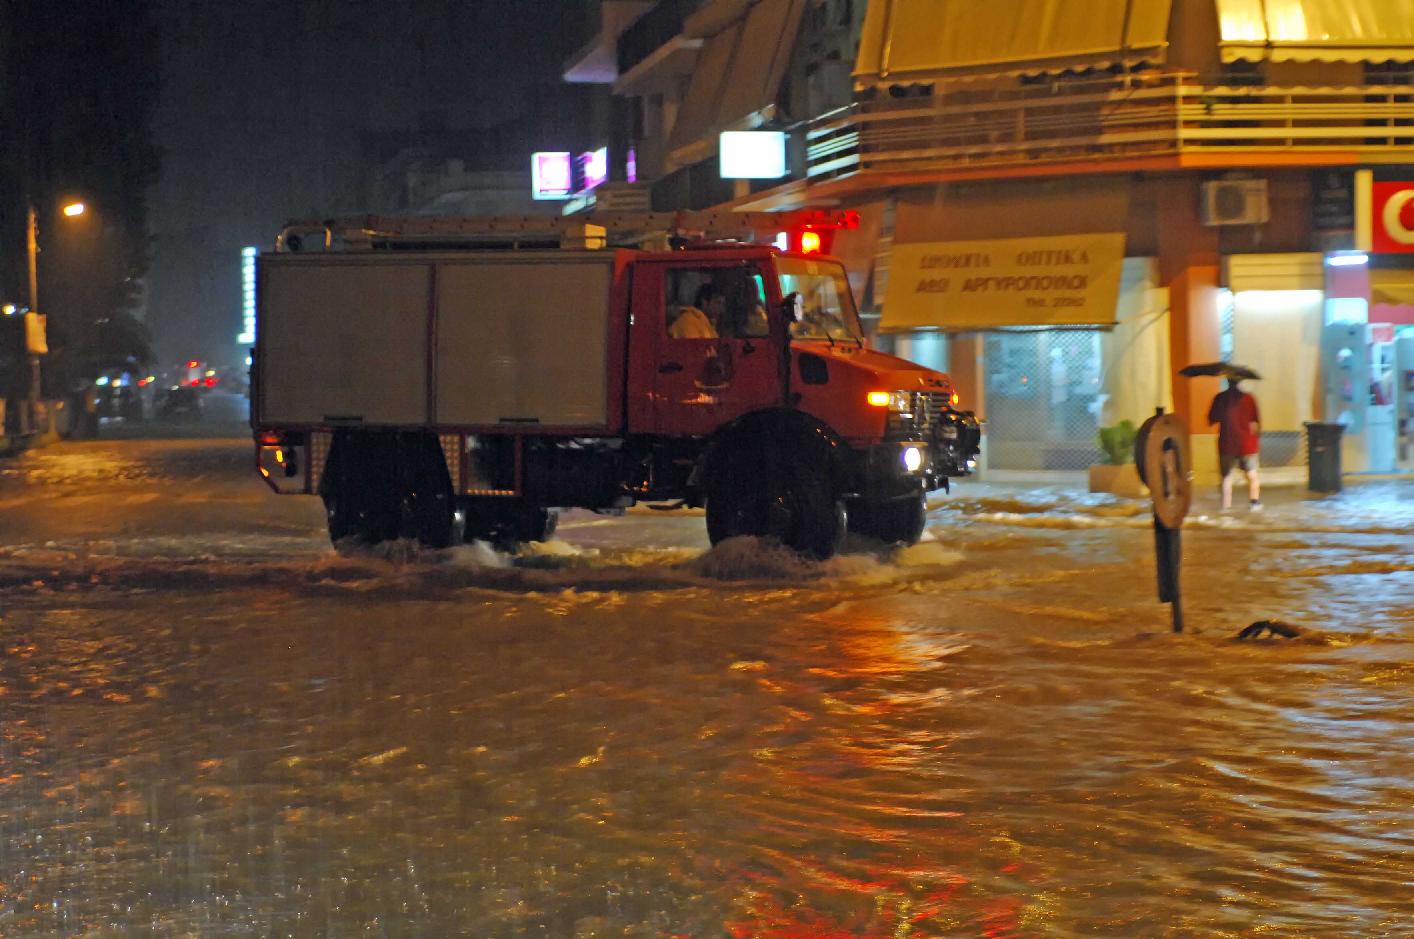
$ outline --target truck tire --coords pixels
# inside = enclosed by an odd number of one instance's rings
[[[325,506],[331,542],[336,543],[352,538],[369,545],[403,538],[414,539],[426,547],[438,549],[451,545],[455,529],[450,478],[437,437],[427,433],[349,433],[336,436],[319,490]]]
[[[918,542],[926,526],[927,501],[925,492],[920,491],[914,494],[882,501],[857,503],[850,517],[852,531],[892,544],[912,545]]]
[[[402,475],[399,536],[416,540],[425,547],[441,550],[452,545],[456,525],[452,487],[444,455],[437,437],[431,434],[405,434],[401,442],[402,456],[400,463]]]
[[[527,503],[523,501],[497,498],[468,498],[461,501],[461,513],[464,519],[464,541],[478,540],[487,541],[500,550],[512,550],[519,545],[531,541],[541,542],[550,540],[557,528],[558,510]]]
[[[834,493],[826,467],[780,452],[761,454],[738,448],[719,461],[712,478],[707,481],[706,519],[710,541],[714,545],[730,537],[749,535],[773,540],[810,558],[827,559],[838,551],[846,534],[848,517],[844,504]]]
[[[397,445],[392,435],[348,432],[339,432],[335,437],[320,485],[320,494],[325,507],[331,543],[336,544],[351,539],[366,544],[374,544],[398,538],[400,515],[397,493]]]

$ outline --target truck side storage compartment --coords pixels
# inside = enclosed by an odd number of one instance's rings
[[[580,427],[601,433],[609,419],[608,350],[614,257],[613,252],[503,252],[498,253],[262,255],[259,261],[259,416],[262,423],[286,425],[351,424],[397,427],[443,425]]]
[[[577,433],[596,438],[618,430],[613,380],[622,388],[622,336],[614,337],[615,251],[424,252],[265,254],[258,260],[257,423],[292,434],[335,431],[317,489],[327,508],[331,540],[382,541],[408,537],[438,548],[467,536],[507,541],[541,539],[553,531],[553,501],[564,494],[542,485],[530,501],[519,435],[547,429],[555,440]],[[474,446],[478,438],[499,461],[502,477],[488,494],[470,449],[457,456],[455,440]],[[596,487],[612,499],[616,488],[601,478]]]
[[[431,267],[420,260],[324,255],[274,255],[259,258],[258,413],[261,422],[291,426],[344,422],[391,426],[415,426],[427,423],[428,323]]]
[[[603,426],[607,421],[607,344],[613,256],[608,253],[536,253],[526,256],[504,254],[484,261],[443,261],[436,268],[436,350],[435,411],[437,423],[462,425],[531,424],[562,426]]]

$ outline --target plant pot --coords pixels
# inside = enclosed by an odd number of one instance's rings
[[[1140,479],[1135,463],[1117,464],[1097,464],[1089,466],[1089,492],[1106,492],[1129,498],[1146,498],[1150,493]]]

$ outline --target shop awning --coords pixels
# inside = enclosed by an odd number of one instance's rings
[[[1171,0],[874,0],[868,4],[854,75],[860,85],[906,84],[974,74],[1018,72],[1029,73],[1104,66],[1119,62],[1162,62],[1166,48]]]
[[[1232,254],[1224,257],[1225,285],[1234,293],[1249,291],[1298,290],[1323,291],[1325,286],[1324,255],[1313,252],[1294,253]]]
[[[794,46],[806,0],[758,0],[745,9],[744,15],[726,24],[709,23],[720,30],[706,38],[706,44],[669,136],[669,151],[680,163],[703,158],[716,151],[718,133],[724,130],[745,129],[773,115],[776,98]],[[699,20],[689,25],[704,26],[711,21]]]
[[[1414,61],[1414,0],[1216,0],[1219,18],[1222,57],[1225,62],[1241,60],[1357,62]]]

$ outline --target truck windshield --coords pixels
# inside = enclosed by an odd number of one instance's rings
[[[839,264],[798,258],[780,257],[778,263],[782,295],[785,299],[791,338],[796,339],[862,340],[862,332],[844,270]]]

